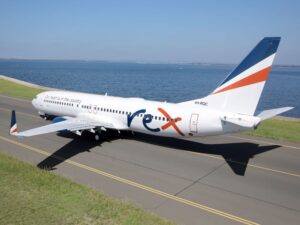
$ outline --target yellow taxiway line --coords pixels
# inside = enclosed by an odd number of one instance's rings
[[[69,164],[86,170],[106,177],[120,182],[149,192],[183,204],[200,209],[213,214],[226,218],[230,220],[249,225],[258,225],[258,223],[239,217],[229,213],[206,206],[202,204],[198,203],[170,194],[142,184],[117,176],[83,164],[76,162],[72,160],[66,160],[61,157],[53,155],[43,150],[24,144],[2,136],[0,136],[0,139],[8,143],[13,144],[26,149],[40,154],[48,157],[52,157],[61,160],[65,160],[65,162]]]

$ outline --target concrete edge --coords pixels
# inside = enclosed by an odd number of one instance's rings
[[[52,88],[44,86],[39,85],[24,81],[9,77],[10,76],[0,75],[0,79],[1,79],[13,82],[19,84],[29,87],[37,88],[41,89],[50,90],[60,90],[58,89]]]

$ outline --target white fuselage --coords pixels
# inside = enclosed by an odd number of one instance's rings
[[[94,120],[106,118],[112,118],[116,120],[121,124],[122,130],[130,130],[154,135],[174,137],[180,137],[203,136],[215,135],[232,132],[237,132],[245,129],[230,123],[224,123],[220,118],[223,112],[211,109],[205,106],[199,105],[184,105],[172,103],[145,100],[141,98],[133,98],[113,97],[104,95],[100,95],[65,91],[48,91],[37,95],[37,97],[31,102],[41,115],[50,115],[62,117],[76,117],[83,116],[93,118]]]

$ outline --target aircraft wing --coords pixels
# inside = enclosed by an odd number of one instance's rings
[[[22,137],[27,137],[39,135],[49,133],[65,130],[72,131],[85,130],[94,129],[92,128],[102,127],[111,129],[115,129],[122,130],[127,129],[127,127],[118,121],[113,119],[104,117],[102,118],[95,119],[82,116],[77,117],[73,118],[72,117],[66,118],[62,121],[47,125],[35,128],[21,132],[17,132],[17,125],[16,120],[15,111],[12,111],[11,123],[10,134],[15,136]]]

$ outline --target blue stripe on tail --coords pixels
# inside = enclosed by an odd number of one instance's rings
[[[220,85],[220,86],[238,75],[249,68],[268,57],[276,52],[281,38],[279,37],[264,37],[256,46],[247,56],[236,68],[232,71]]]

